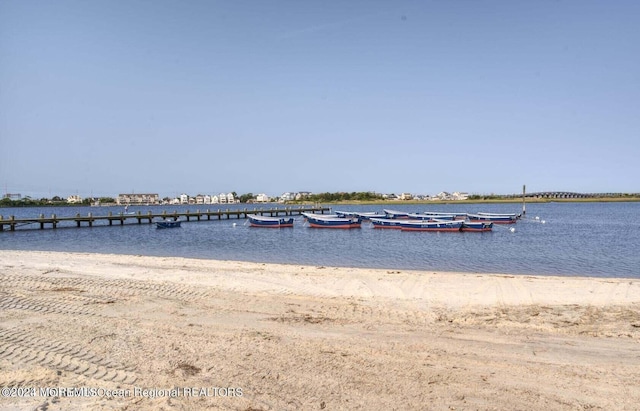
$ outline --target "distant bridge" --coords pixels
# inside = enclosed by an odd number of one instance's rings
[[[549,191],[545,192],[540,192],[526,193],[524,198],[547,199],[573,199],[584,198],[607,197],[615,197],[620,196],[620,193],[578,193],[574,192],[554,191]],[[522,194],[513,194],[506,197],[513,198],[522,198]]]

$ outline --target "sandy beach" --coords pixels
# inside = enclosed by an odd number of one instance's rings
[[[0,251],[0,409],[182,410],[199,409],[243,410],[532,410],[638,410],[640,400],[640,279],[619,279],[429,272],[302,266],[175,258],[54,252]]]

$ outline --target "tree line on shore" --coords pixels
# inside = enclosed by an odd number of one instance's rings
[[[32,207],[55,206],[88,206],[92,204],[116,204],[116,200],[111,197],[84,198],[81,202],[74,203],[70,203],[64,198],[57,196],[50,198],[33,199],[27,196],[19,199],[14,199],[7,197],[0,199],[0,207]],[[326,193],[310,194],[299,200],[289,201],[287,203],[305,203],[309,202],[318,203],[359,202],[376,201],[388,201],[382,194],[371,192],[334,192],[336,193],[324,192]],[[490,194],[486,195],[474,194],[469,196],[467,201],[497,201],[517,198],[513,195],[508,195]],[[640,194],[636,193],[609,193],[605,196],[601,197],[597,196],[592,199],[602,198],[606,199],[632,200],[640,198]],[[254,201],[256,197],[251,193],[248,193],[237,196],[241,203],[249,203]],[[163,201],[170,200],[167,196]]]
[[[88,206],[97,201],[104,203],[116,203],[115,199],[110,197],[92,198],[86,198],[79,202],[75,203],[70,203],[64,198],[57,196],[50,198],[33,199],[33,198],[27,196],[19,199],[13,199],[6,197],[0,199],[0,207],[31,207],[54,206],[81,206],[85,205]]]
[[[111,197],[86,198],[79,202],[74,203],[70,203],[64,198],[57,196],[50,198],[33,199],[27,196],[19,199],[12,199],[7,197],[0,199],[0,207],[30,207],[53,206],[88,206],[95,203],[104,204],[116,204],[116,200]],[[370,192],[339,192],[333,193],[325,192],[327,193],[312,194],[305,197],[302,202],[329,202],[352,201],[374,201],[383,200],[382,194],[377,194]],[[249,193],[238,195],[234,192],[234,196],[239,199],[241,203],[246,203],[254,201],[256,197],[253,193]],[[162,200],[169,202],[171,199],[167,197]]]

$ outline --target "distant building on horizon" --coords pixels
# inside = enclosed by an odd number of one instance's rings
[[[295,195],[289,192],[286,192],[280,196],[279,201],[280,203],[284,203],[289,201],[293,201],[295,199]]]
[[[116,201],[118,205],[155,205],[160,203],[159,194],[154,194],[143,193],[139,194],[119,194]]]
[[[295,200],[300,201],[298,200],[303,200],[311,196],[313,194],[310,192],[306,191],[302,191],[295,194]]]
[[[82,203],[83,200],[81,196],[77,195],[72,195],[68,197],[67,197],[66,201],[70,204],[75,204]]]

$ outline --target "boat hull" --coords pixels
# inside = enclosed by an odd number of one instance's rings
[[[373,218],[386,218],[386,214],[382,214],[375,212],[357,212],[359,213],[355,213],[355,217],[357,217],[363,220],[369,220]]]
[[[356,217],[356,213],[355,212],[337,211],[336,209],[335,214],[336,215],[341,218],[349,218]]]
[[[439,216],[434,218],[439,219],[446,219],[441,217],[444,217],[442,216],[452,217],[451,220],[465,220],[467,216],[467,213],[459,213],[441,212],[425,211],[419,214],[421,214],[435,216]]]
[[[461,230],[464,221],[457,220],[459,221],[440,221],[438,222],[420,221],[405,222],[400,225],[402,231],[422,231],[445,232],[457,232]]]
[[[468,221],[464,221],[462,226],[461,231],[466,232],[481,232],[492,231],[493,222],[488,222],[490,223],[480,221],[476,221],[472,222]]]
[[[158,229],[177,228],[181,227],[181,221],[162,221],[160,222],[156,222],[156,228]]]
[[[455,217],[454,215],[447,215],[425,214],[417,214],[412,213],[408,214],[409,219],[417,220],[421,220],[430,221],[441,220],[452,221],[456,218]]]
[[[374,218],[370,220],[372,224],[374,229],[401,229],[401,223],[406,222],[406,220],[386,219],[382,219]]]
[[[479,215],[475,215],[469,214],[467,218],[471,221],[500,224],[512,224],[516,223],[517,219],[515,216],[501,216]]]
[[[293,227],[294,221],[293,217],[284,218],[276,217],[252,216],[248,216],[251,227],[268,228],[288,228]]]
[[[405,212],[397,211],[395,210],[383,209],[387,218],[392,219],[404,218],[407,219],[409,218],[409,213]]]
[[[307,215],[307,221],[310,227],[315,228],[345,229],[361,228],[361,219],[355,218],[314,218]]]
[[[333,214],[326,214],[308,213],[304,212],[302,213],[301,213],[305,220],[308,220],[308,218],[345,218],[335,213]]]
[[[460,228],[452,227],[401,227],[402,232],[403,231],[421,231],[442,232],[460,232],[461,230]]]

